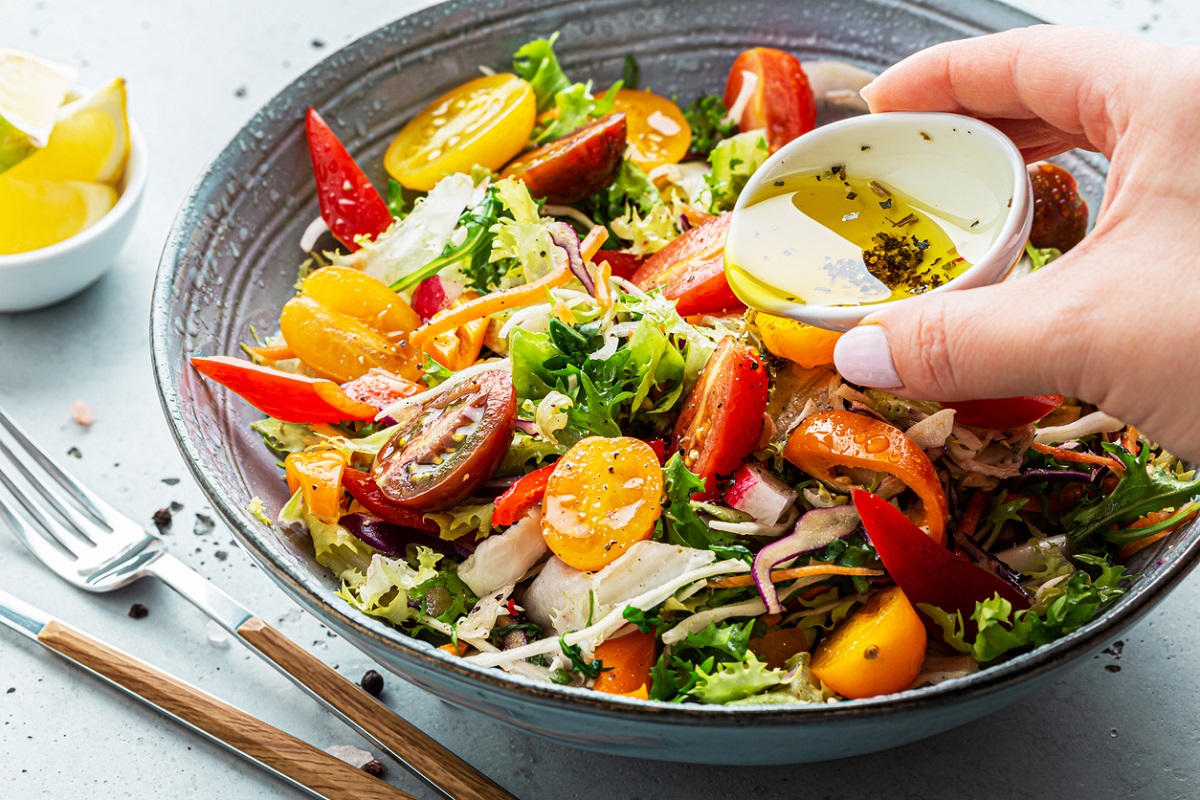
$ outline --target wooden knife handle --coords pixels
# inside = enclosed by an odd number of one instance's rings
[[[410,795],[328,754],[177,678],[57,620],[52,620],[37,637],[39,642],[162,711],[195,728],[251,760],[330,800],[417,800]]]
[[[398,716],[391,709],[259,618],[253,617],[238,627],[237,632],[243,640],[320,698],[330,707],[416,774],[453,800],[517,800],[513,796],[412,724]]]

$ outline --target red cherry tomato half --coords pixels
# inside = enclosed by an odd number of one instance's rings
[[[771,48],[758,47],[743,52],[734,62],[727,81],[724,100],[727,107],[732,107],[740,94],[748,72],[757,77],[751,98],[738,120],[741,132],[765,128],[771,152],[814,128],[817,114],[813,93],[799,60],[791,54]]]
[[[685,317],[700,314],[711,314],[740,310],[745,308],[729,286],[724,269],[724,246],[732,214],[727,212],[701,225],[690,229],[649,258],[633,276],[632,282],[645,291],[660,288],[664,297],[675,301],[678,313]]]
[[[708,492],[714,492],[717,476],[732,473],[754,449],[763,425],[763,417],[768,400],[768,375],[757,350],[729,336],[721,341],[705,366],[687,399],[674,429],[672,451],[680,453],[685,466],[704,481]]]
[[[467,379],[409,412],[397,432],[381,449],[371,469],[371,475],[385,495],[398,505],[420,511],[436,511],[452,506],[474,493],[496,471],[511,443],[515,428],[517,401],[511,375],[499,370],[491,370]]]

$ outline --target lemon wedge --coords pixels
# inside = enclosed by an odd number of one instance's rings
[[[43,59],[26,52],[10,48],[0,48],[0,173],[27,158],[39,148],[46,146],[56,122],[59,109],[68,96],[75,79],[74,70],[67,65]]]
[[[71,237],[93,224],[111,210],[117,201],[117,192],[108,184],[76,181],[54,182],[44,180],[34,181],[17,180],[3,174],[0,178],[0,245],[0,255],[24,252],[48,246]]]
[[[125,80],[118,78],[89,95],[69,103],[59,110],[57,121],[46,145],[9,170],[5,175],[17,180],[33,182],[42,180],[95,182],[115,184],[120,180],[129,157],[130,141]]]

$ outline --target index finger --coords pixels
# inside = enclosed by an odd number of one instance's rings
[[[1001,122],[1001,127],[1024,136],[1036,134],[1045,140],[1047,133],[1059,132],[1067,146],[1089,145],[1110,155],[1118,134],[1126,125],[1130,93],[1145,70],[1133,68],[1146,45],[1137,39],[1105,31],[1047,26],[1038,26],[937,45],[914,55],[889,68],[863,91],[872,112],[906,110],[954,112]]]

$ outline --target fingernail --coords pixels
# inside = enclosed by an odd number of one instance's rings
[[[863,100],[869,103],[870,99],[869,95],[872,90],[872,88],[874,81],[872,81],[864,86],[860,89],[859,93]]]
[[[855,384],[880,388],[901,388],[903,384],[892,358],[888,332],[882,325],[869,324],[857,327],[844,334],[836,344],[834,358],[837,369],[847,381]]]

